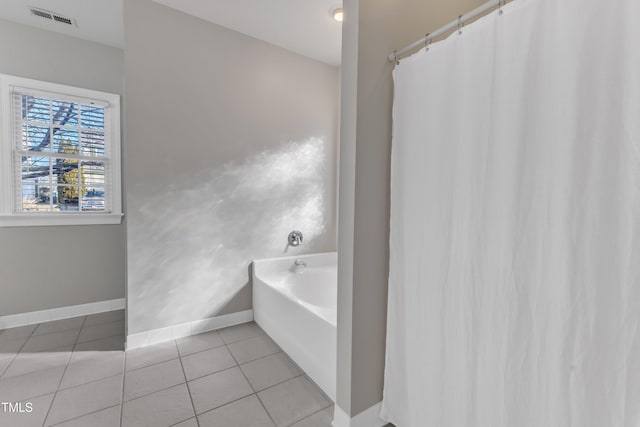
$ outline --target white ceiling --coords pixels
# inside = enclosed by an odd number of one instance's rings
[[[123,48],[123,0],[0,0],[0,19],[8,20],[35,27],[112,46]],[[31,15],[28,6],[32,6],[61,14],[76,19],[77,28]]]
[[[329,12],[333,8],[341,5],[343,0],[153,0],[161,4],[281,47],[299,54],[333,65],[339,65],[341,60],[341,24],[333,20]],[[0,19],[3,19],[116,47],[123,48],[123,0],[0,0]],[[29,6],[36,7],[58,13],[76,19],[77,28],[30,15]]]
[[[156,2],[183,12],[206,20],[314,59],[333,65],[339,65],[341,61],[341,24],[333,20],[329,13],[330,9],[342,4],[342,0],[153,0]]]

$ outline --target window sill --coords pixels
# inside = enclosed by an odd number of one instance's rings
[[[92,225],[115,224],[120,224],[123,214],[89,214],[85,213],[79,214],[41,214],[36,213],[32,214],[22,214],[0,215],[0,227],[19,227],[42,226],[58,226],[81,225]]]

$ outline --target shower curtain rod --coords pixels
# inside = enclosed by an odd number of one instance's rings
[[[482,15],[494,8],[500,8],[506,4],[507,0],[490,0],[472,11],[466,14],[458,16],[458,19],[444,26],[432,33],[428,33],[425,37],[399,50],[395,51],[388,56],[388,62],[398,62],[410,52],[419,47],[427,46],[428,43],[434,39],[451,31],[452,30],[461,28],[466,22]]]

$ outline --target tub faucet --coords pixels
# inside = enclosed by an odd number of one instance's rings
[[[299,258],[294,261],[294,263],[293,267],[291,271],[294,273],[299,274],[303,273],[305,268],[308,264],[302,259]]]
[[[290,246],[294,246],[295,247],[299,246],[302,242],[303,238],[303,236],[302,232],[295,230],[290,233],[288,237],[288,242]]]

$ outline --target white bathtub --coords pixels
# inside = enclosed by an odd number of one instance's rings
[[[253,307],[255,320],[265,331],[306,373],[331,399],[335,401],[336,389],[336,345],[337,303],[337,254],[334,252],[309,255],[257,260],[253,261]],[[296,274],[294,263],[296,259],[303,259],[308,265]]]

